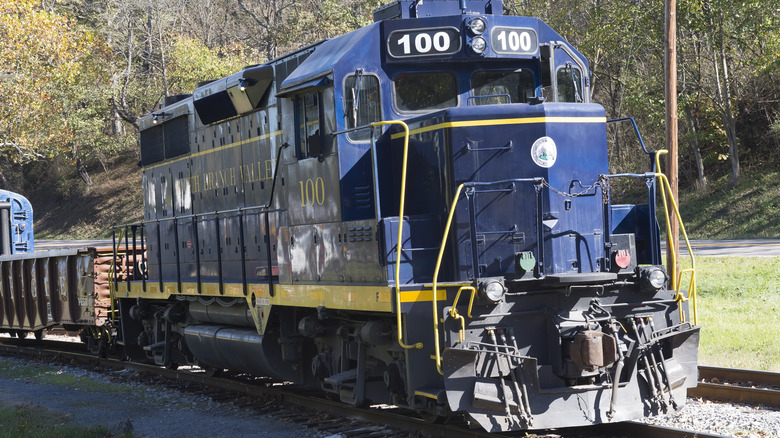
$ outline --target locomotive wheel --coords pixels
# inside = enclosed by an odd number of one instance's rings
[[[164,367],[169,370],[174,370],[178,369],[179,365],[178,363],[172,361],[168,363],[167,362]]]

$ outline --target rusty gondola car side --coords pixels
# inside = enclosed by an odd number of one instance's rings
[[[111,304],[110,277],[113,271],[112,264],[113,257],[111,249],[89,248],[79,248],[0,256],[0,329],[15,334],[39,331],[57,326],[77,330],[85,327],[102,327],[109,322],[112,308]],[[125,270],[124,265],[118,264],[120,274]],[[118,259],[124,258],[119,254]]]

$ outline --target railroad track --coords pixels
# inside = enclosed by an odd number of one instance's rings
[[[780,373],[728,368],[704,366],[699,366],[699,385],[688,392],[689,396],[715,400],[719,400],[731,402],[759,404],[780,407]]]
[[[523,433],[495,435],[481,430],[470,429],[464,424],[434,424],[415,417],[415,413],[388,406],[364,408],[356,408],[303,391],[298,388],[268,379],[256,378],[250,379],[209,377],[203,371],[183,370],[171,370],[156,366],[107,358],[100,358],[73,348],[74,343],[45,340],[42,344],[31,339],[0,338],[0,355],[22,356],[47,360],[58,359],[85,366],[106,369],[130,369],[147,376],[155,376],[168,386],[181,390],[187,390],[210,396],[217,401],[230,401],[239,406],[252,408],[262,414],[270,414],[289,418],[297,416],[311,419],[301,423],[333,434],[340,433],[347,437],[413,437],[484,438],[500,436],[505,437],[606,438],[630,436],[640,438],[723,438],[722,435],[690,431],[646,424],[639,422],[625,422],[599,425],[586,428],[564,429],[549,431],[534,431],[536,435]],[[301,412],[283,413],[279,406],[290,407],[327,413],[336,419]]]

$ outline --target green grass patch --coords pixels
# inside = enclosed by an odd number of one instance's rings
[[[780,176],[780,171],[768,171],[763,173],[744,174],[739,185],[732,189],[728,187],[728,177],[723,177],[711,182],[706,189],[701,190],[689,189],[680,191],[681,215],[690,238],[699,239],[771,238],[780,238],[780,217],[777,213],[780,208],[780,185],[776,184]]]
[[[97,391],[111,394],[122,395],[127,395],[134,391],[132,388],[120,385],[116,385],[105,382],[96,381],[84,376],[77,376],[64,372],[57,367],[41,364],[28,363],[22,364],[6,360],[0,359],[0,378],[30,380],[34,381],[37,383],[63,386],[69,388],[87,391]]]
[[[117,436],[104,426],[91,427],[71,426],[69,416],[32,404],[21,404],[14,406],[0,406],[0,438],[17,438],[21,437],[38,438],[91,438],[112,437]]]
[[[696,258],[698,306],[698,322],[702,326],[699,364],[773,371],[780,372],[780,344],[777,340],[777,329],[780,325],[780,258],[748,258],[736,257],[708,258]],[[683,286],[687,287],[688,280],[683,278]]]

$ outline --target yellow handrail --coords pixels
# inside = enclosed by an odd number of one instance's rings
[[[400,271],[402,244],[402,238],[404,211],[406,180],[409,139],[409,127],[404,121],[396,120],[370,123],[372,128],[387,125],[401,125],[405,132],[404,137],[404,147],[402,165],[402,170],[398,221],[397,250],[395,272],[396,300],[397,324],[398,330],[397,337],[400,346],[405,349],[412,349],[410,348],[422,349],[423,345],[421,342],[414,344],[405,344],[403,341],[403,334],[401,308]],[[434,308],[436,302],[434,296]]]
[[[667,192],[682,233],[691,259],[691,269],[681,270],[677,277],[672,276],[672,288],[675,292],[675,299],[680,304],[679,308],[681,321],[685,322],[685,316],[681,304],[690,298],[692,303],[693,317],[694,324],[698,325],[696,295],[695,266],[695,258],[683,223],[681,217],[677,203],[673,195],[670,185],[666,176],[660,172],[660,156],[669,152],[666,150],[657,150],[655,156],[656,168],[658,171],[653,175],[662,182],[661,192],[664,209],[668,242],[667,246],[672,256],[672,265],[676,267],[677,261],[677,254],[678,248],[674,248],[671,233],[671,226],[669,212],[666,197]],[[688,296],[684,297],[680,292],[680,286],[682,282],[682,274],[690,271],[691,277],[689,284]]]
[[[449,232],[459,196],[463,189],[465,184],[463,183],[458,186],[450,209],[441,244],[435,267],[432,286],[433,300],[433,315],[434,335],[435,351],[437,371],[442,375],[440,345],[438,326],[438,311],[437,304],[438,300],[437,289],[438,276]],[[470,315],[471,304],[469,310],[469,317]],[[465,320],[461,322],[465,325]],[[472,302],[473,304],[473,295]]]
[[[115,302],[116,296],[116,287],[114,274],[117,260],[118,257],[117,246],[123,239],[125,230],[120,228],[119,237],[114,239],[112,246],[112,258],[108,273],[109,296],[110,300],[110,305],[111,319],[112,323],[115,322],[116,316]]]
[[[471,296],[467,312],[467,316],[470,318],[472,317],[471,313],[473,305],[474,300],[476,295],[476,289],[472,286],[461,286],[456,295],[452,306],[449,312],[450,316],[460,321],[461,325],[461,328],[459,332],[459,339],[458,343],[463,343],[465,339],[465,320],[462,315],[458,313],[457,307],[462,290],[471,290]]]

